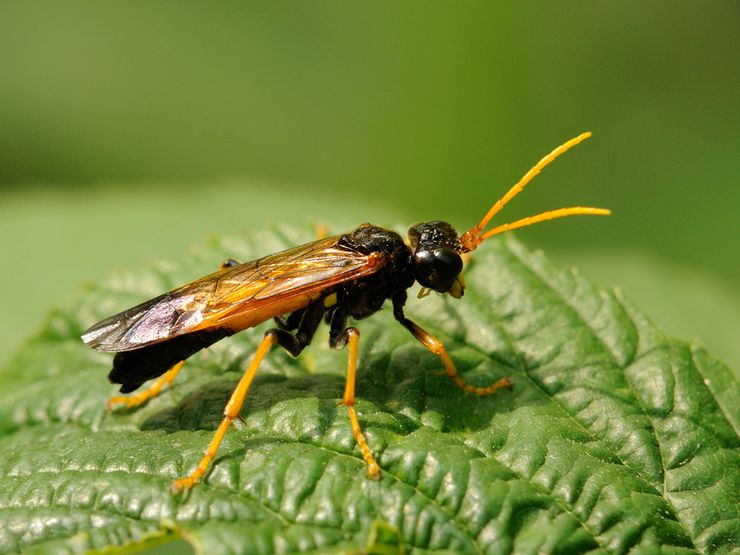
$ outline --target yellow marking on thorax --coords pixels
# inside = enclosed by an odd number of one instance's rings
[[[333,293],[324,298],[323,303],[323,304],[325,308],[329,308],[337,304],[338,300],[337,293]]]

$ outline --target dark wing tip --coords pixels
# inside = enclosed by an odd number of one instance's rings
[[[88,346],[96,350],[106,352],[112,352],[118,350],[117,347],[121,334],[122,320],[111,317],[101,321],[88,328],[81,336],[82,341]]]
[[[92,326],[82,334],[81,339],[88,346],[98,351],[107,352],[120,352],[138,349],[144,346],[162,341],[186,331],[197,322],[201,312],[188,310],[189,305],[192,301],[191,296],[174,296],[168,293],[100,321]]]

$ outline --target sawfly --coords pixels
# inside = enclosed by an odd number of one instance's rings
[[[346,383],[341,403],[347,408],[352,431],[367,467],[368,477],[378,477],[381,469],[366,441],[354,408],[359,332],[348,320],[361,320],[380,310],[386,300],[391,300],[394,318],[430,351],[439,357],[448,377],[468,393],[485,396],[512,384],[507,377],[485,387],[470,386],[459,374],[441,342],[404,314],[407,291],[416,281],[422,286],[419,297],[433,291],[461,299],[465,289],[462,255],[473,251],[485,240],[497,234],[547,220],[574,215],[609,215],[608,209],[584,207],[561,208],[483,230],[495,214],[527,185],[545,166],[572,147],[591,136],[586,132],[554,149],[523,176],[471,230],[460,235],[450,224],[439,220],[410,226],[407,242],[396,232],[366,223],[345,234],[324,238],[249,262],[225,261],[220,270],[96,323],[81,336],[84,343],[95,350],[115,353],[109,381],[121,385],[120,393],[131,393],[149,380],[157,378],[147,389],[133,396],[115,396],[108,401],[108,408],[138,406],[156,395],[176,378],[186,359],[223,338],[273,318],[275,327],[267,331],[226,405],[223,418],[197,467],[187,476],[174,481],[172,491],[190,490],[206,473],[228,428],[237,417],[260,364],[271,347],[277,344],[295,357],[309,345],[322,320],[329,324],[329,344],[334,350],[349,346]]]

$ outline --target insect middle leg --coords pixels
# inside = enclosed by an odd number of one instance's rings
[[[206,472],[218,449],[230,425],[238,415],[250,386],[255,376],[260,363],[270,349],[278,340],[274,330],[269,330],[264,336],[251,362],[231,396],[224,410],[224,416],[212,438],[208,447],[195,470],[189,476],[178,479],[174,482],[171,488],[174,493],[191,489],[202,477]]]
[[[344,308],[339,307],[331,313],[330,346],[334,349],[341,349],[347,344],[349,348],[347,374],[343,399],[339,404],[346,406],[348,411],[353,435],[359,447],[366,464],[369,478],[377,478],[380,474],[380,467],[372,454],[362,430],[354,407],[355,399],[355,389],[359,339],[359,330],[352,327],[345,327],[348,316]]]
[[[323,305],[319,302],[306,309],[295,337],[283,329],[271,329],[266,332],[256,351],[254,356],[228,401],[224,410],[224,415],[197,467],[190,475],[176,480],[170,489],[175,493],[191,489],[204,476],[213,460],[228,429],[234,420],[238,417],[250,387],[260,364],[267,353],[273,345],[278,344],[284,348],[293,356],[297,356],[310,342],[321,320],[324,310]]]
[[[502,388],[509,388],[513,385],[509,377],[501,378],[491,385],[484,387],[477,387],[466,383],[458,373],[453,361],[449,356],[442,342],[440,341],[416,323],[405,317],[403,310],[403,306],[406,300],[406,294],[404,290],[402,293],[393,297],[394,317],[413,334],[415,338],[419,341],[430,351],[440,358],[444,366],[446,375],[460,388],[470,393],[480,396],[490,395]]]
[[[359,336],[359,332],[355,327],[345,328],[344,332],[349,351],[348,358],[347,376],[343,398],[340,404],[346,406],[348,411],[353,435],[359,447],[366,465],[369,478],[377,478],[380,474],[380,467],[372,454],[362,430],[354,407],[355,399],[355,393],[356,373],[358,356]]]

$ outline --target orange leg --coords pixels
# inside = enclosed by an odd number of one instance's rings
[[[224,410],[224,417],[213,436],[207,449],[196,468],[189,476],[176,480],[171,487],[173,493],[191,489],[205,474],[210,464],[213,460],[222,441],[229,427],[238,416],[250,386],[255,376],[260,363],[269,350],[277,341],[277,336],[273,333],[267,331],[252,360],[231,396]]]
[[[178,374],[184,364],[184,360],[175,365],[156,380],[146,389],[134,395],[128,396],[114,396],[107,400],[106,406],[108,410],[113,410],[119,405],[125,406],[127,410],[141,405],[150,399],[156,397],[162,390],[167,385],[171,384]]]
[[[347,407],[351,424],[353,434],[367,465],[368,475],[369,478],[377,478],[380,474],[380,468],[373,456],[362,432],[356,412],[354,408],[355,395],[356,372],[358,355],[359,335],[359,331],[355,328],[347,328],[349,353],[348,360],[347,377],[343,399],[341,403]]]
[[[437,339],[417,324],[407,319],[410,329],[416,338],[429,350],[433,353],[439,356],[445,368],[446,375],[456,383],[459,387],[468,392],[479,396],[483,396],[492,394],[499,389],[505,387],[510,388],[512,384],[511,380],[507,377],[501,378],[491,385],[486,387],[475,387],[465,382],[459,375],[453,362],[449,356],[443,344]]]

